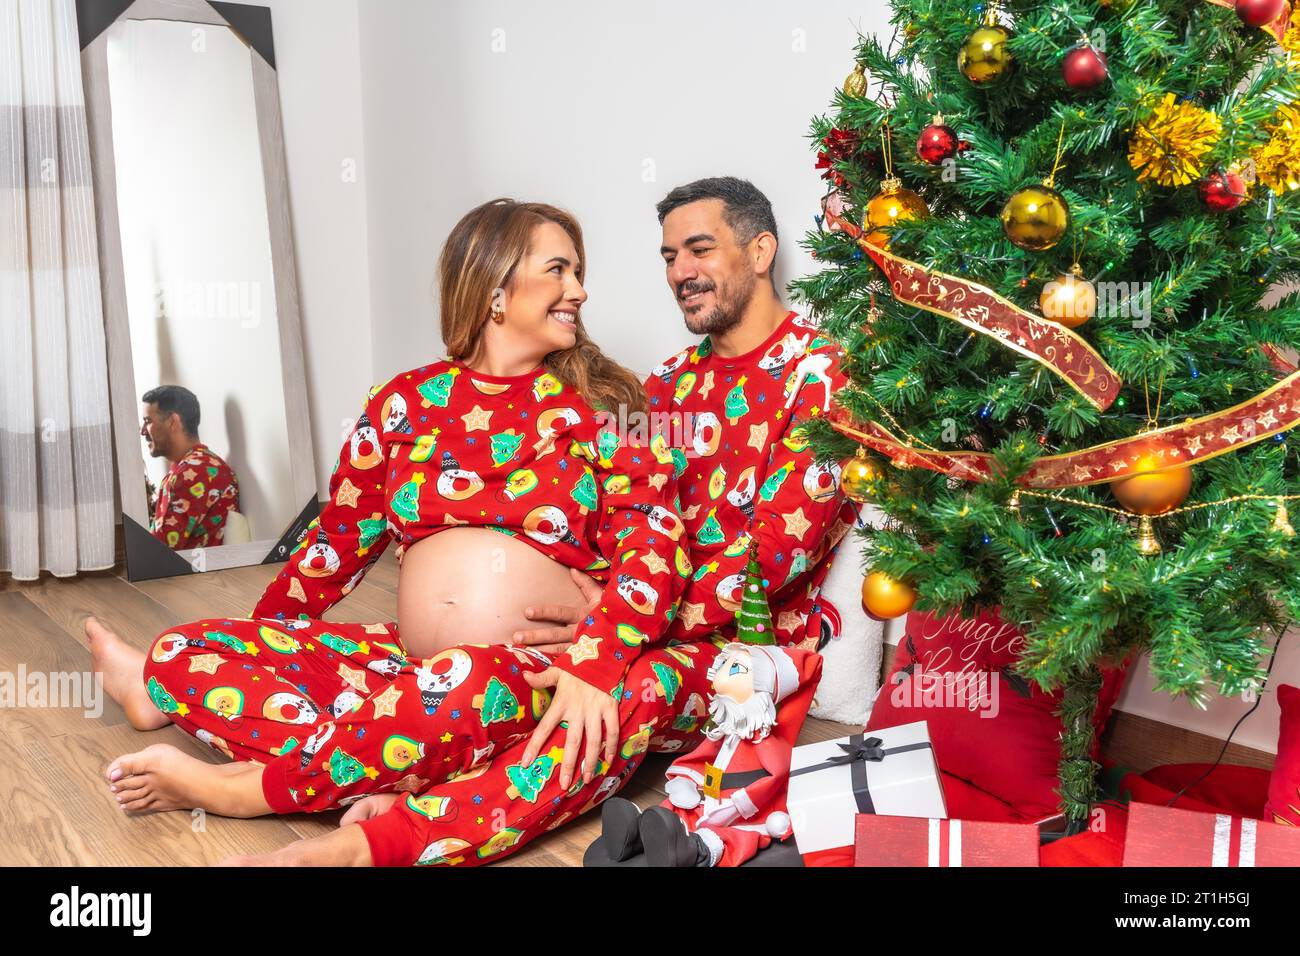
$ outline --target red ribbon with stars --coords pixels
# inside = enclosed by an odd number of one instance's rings
[[[987,287],[943,273],[931,271],[867,241],[854,223],[827,211],[826,219],[855,240],[880,268],[891,285],[892,295],[899,301],[954,320],[973,331],[993,337],[1008,348],[1045,366],[1064,380],[1100,411],[1108,409],[1118,395],[1122,382],[1086,340],[1064,326],[1026,311]]]
[[[1135,473],[1139,457],[1149,454],[1154,443],[1165,450],[1166,463],[1143,471],[1156,472],[1189,465],[1232,452],[1300,425],[1300,371],[1296,371],[1265,391],[1231,408],[1101,445],[1038,459],[1016,483],[1028,488],[1055,489],[1085,486],[1114,481]],[[858,423],[841,406],[834,406],[827,417],[835,430],[889,457],[896,465],[922,467],[976,482],[991,478],[996,470],[995,460],[989,453],[933,450],[904,443],[877,422]]]

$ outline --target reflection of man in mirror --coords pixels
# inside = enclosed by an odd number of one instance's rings
[[[229,512],[238,510],[239,498],[238,481],[230,467],[198,438],[200,407],[195,395],[183,386],[163,385],[150,390],[142,396],[143,409],[141,434],[152,457],[164,457],[171,467],[157,490],[150,527],[151,533],[171,549],[184,549],[222,545]]]

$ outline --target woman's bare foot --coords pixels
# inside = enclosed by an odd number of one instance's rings
[[[379,815],[389,810],[398,799],[398,795],[394,793],[379,793],[370,795],[351,805],[342,816],[339,823],[340,827],[356,823]]]
[[[237,856],[226,859],[221,865],[250,867],[269,866],[289,867],[294,866],[374,866],[367,839],[359,826],[345,826],[321,836],[299,841],[268,854]]]
[[[129,645],[93,617],[86,618],[85,629],[93,659],[94,671],[102,674],[104,688],[108,695],[122,707],[132,727],[140,731],[155,730],[168,725],[171,721],[150,701],[143,679],[145,656],[143,652]]]
[[[171,745],[154,744],[141,751],[116,758],[106,772],[110,787],[122,809],[131,813],[200,808],[217,815],[239,818],[248,818],[269,814],[271,810],[263,795],[261,781],[263,767],[259,764],[243,762],[212,764],[186,754]]]

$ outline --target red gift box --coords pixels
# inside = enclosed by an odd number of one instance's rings
[[[1124,867],[1300,867],[1300,829],[1273,824],[1251,818],[1186,810],[1142,803],[1130,803],[1123,863]]]
[[[854,866],[863,867],[1035,867],[1039,865],[1039,832],[1036,825],[906,817],[893,817],[862,814],[856,817]]]

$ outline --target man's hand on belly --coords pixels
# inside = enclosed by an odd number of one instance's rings
[[[570,568],[570,575],[581,592],[585,603],[584,607],[556,604],[547,604],[526,608],[524,614],[530,621],[547,622],[548,626],[514,632],[512,643],[531,646],[543,653],[553,656],[564,652],[574,640],[577,625],[597,606],[603,592],[602,586],[590,576],[579,570]]]

